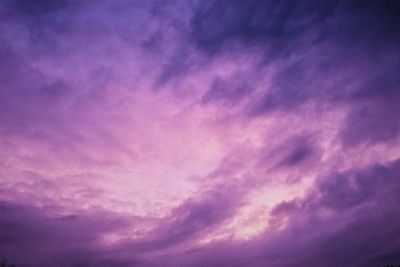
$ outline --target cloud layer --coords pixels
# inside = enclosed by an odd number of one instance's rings
[[[19,267],[82,266],[137,266],[141,267],[180,266],[284,267],[289,266],[380,266],[400,263],[399,191],[400,187],[400,36],[399,32],[400,4],[396,1],[285,1],[265,0],[150,1],[0,0],[0,254]]]

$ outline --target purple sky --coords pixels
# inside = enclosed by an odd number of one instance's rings
[[[301,0],[0,0],[0,255],[20,267],[142,267],[382,267],[386,264],[400,264],[400,4],[398,0]]]

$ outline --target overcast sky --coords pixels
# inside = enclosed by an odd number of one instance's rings
[[[0,0],[0,254],[18,267],[129,267],[382,267],[386,264],[400,264],[400,2],[395,0],[303,0]]]

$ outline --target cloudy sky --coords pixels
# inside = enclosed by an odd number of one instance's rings
[[[0,254],[18,267],[303,267],[380,267],[386,264],[400,264],[400,3],[395,0],[133,0],[0,0]]]

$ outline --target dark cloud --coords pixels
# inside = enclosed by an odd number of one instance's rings
[[[398,120],[399,112],[396,104],[399,100],[399,83],[397,78],[399,55],[398,50],[399,34],[395,29],[398,24],[399,6],[396,1],[332,1],[327,2],[304,1],[211,1],[197,5],[191,23],[191,35],[195,44],[202,50],[223,53],[232,48],[234,43],[239,43],[245,46],[254,45],[267,59],[266,63],[277,69],[272,78],[272,85],[265,89],[261,99],[255,99],[250,110],[250,115],[263,115],[274,110],[295,111],[309,103],[325,106],[329,104],[344,102],[356,106],[348,116],[342,137],[346,145],[360,143],[364,141],[375,142],[387,140],[398,136],[400,124]],[[226,86],[218,77],[203,98],[206,103],[210,99],[219,99],[219,101],[234,101],[250,94],[252,90],[239,90],[244,86],[240,83],[232,81]],[[358,100],[365,98],[373,99],[368,106],[360,106]],[[390,99],[377,102],[377,99],[390,95]],[[252,84],[255,78],[251,77],[248,83]],[[378,126],[367,132],[373,125]]]
[[[268,43],[276,42],[282,44],[281,39],[288,41],[304,33],[305,29],[312,26],[314,23],[323,21],[328,16],[332,13],[336,6],[338,1],[325,1],[317,3],[316,1],[261,1],[257,0],[253,1],[236,1],[209,1],[198,5],[191,22],[192,30],[192,37],[195,43],[201,48],[210,51],[217,51],[226,41],[241,41],[251,44],[255,42]]]
[[[312,147],[308,145],[303,143],[304,144],[300,144],[293,149],[290,153],[282,162],[283,165],[292,166],[296,165],[300,163],[305,160],[312,155],[313,151]]]
[[[14,8],[20,11],[24,14],[30,16],[44,15],[47,14],[61,10],[69,6],[73,1],[69,0],[58,0],[54,1],[50,0],[37,0],[33,1],[25,0],[15,0],[13,1],[9,1],[9,6],[10,8]]]
[[[296,201],[282,204],[276,207],[275,213],[282,213],[286,214],[301,210],[305,211],[308,209],[322,209],[327,208],[335,210],[339,212],[364,204],[372,204],[375,209],[375,204],[382,203],[387,203],[390,208],[390,203],[394,204],[399,198],[393,193],[400,186],[397,172],[400,170],[400,161],[396,160],[386,165],[375,165],[364,169],[352,170],[345,172],[333,173],[328,176],[319,178],[316,182],[315,187],[315,193],[310,194],[309,199],[300,203]]]
[[[322,94],[322,85],[320,80],[315,80],[314,75],[310,70],[310,64],[304,59],[297,62],[292,63],[280,71],[273,77],[273,81],[271,89],[266,93],[264,95],[260,103],[253,111],[254,114],[261,114],[278,109],[294,109],[306,101]]]
[[[400,187],[399,179],[400,161],[396,160],[386,165],[376,165],[361,169],[350,170],[342,173],[334,173],[328,176],[319,178],[315,186],[315,190],[303,199],[280,203],[274,210],[270,222],[270,230],[265,233],[263,237],[245,242],[224,241],[220,243],[164,259],[163,266],[175,266],[181,264],[189,266],[257,266],[285,267],[294,266],[312,266],[316,265],[327,267],[342,266],[349,267],[353,266],[362,267],[384,266],[390,264],[398,264],[400,259],[398,245],[400,241],[400,219],[396,215],[399,211],[398,204],[400,200],[397,192]]]
[[[227,188],[216,188],[195,199],[189,199],[171,211],[171,215],[163,219],[159,226],[148,235],[141,240],[128,241],[127,245],[133,252],[144,252],[161,251],[178,245],[181,246],[187,242],[191,242],[203,236],[232,217],[234,213],[241,205],[242,198],[244,194],[240,194],[240,190],[227,185]]]
[[[194,41],[201,48],[215,50],[220,48],[226,42],[231,40],[245,43],[259,42],[265,45],[279,41],[285,40],[277,43],[287,45],[292,41],[302,41],[302,35],[316,30],[321,38],[337,38],[344,42],[344,37],[350,37],[350,42],[383,37],[398,35],[395,26],[398,21],[398,15],[400,11],[399,4],[394,0],[376,1],[316,1],[312,0],[302,1],[262,1],[258,0],[246,1],[209,1],[199,4],[195,9],[191,24],[192,36]],[[371,25],[373,28],[363,28],[363,24]],[[366,34],[372,30],[374,35],[366,36]],[[334,27],[336,23],[344,27]]]
[[[162,69],[160,76],[156,84],[157,87],[161,86],[170,81],[172,81],[183,76],[189,72],[189,71],[192,66],[193,61],[192,63],[188,58],[188,52],[184,50],[186,49],[182,49],[178,52],[174,54],[172,58],[168,61],[168,63],[163,66]]]
[[[67,47],[62,37],[71,36],[74,32],[75,15],[74,10],[76,1],[64,0],[48,1],[50,0],[27,1],[29,0],[11,0],[0,4],[4,8],[5,12],[3,23],[6,23],[12,27],[26,30],[27,35],[25,37],[29,43],[31,52],[37,56],[49,54],[66,54],[71,51]],[[79,6],[83,7],[84,5]]]
[[[216,77],[213,82],[210,89],[204,93],[201,100],[205,104],[209,103],[220,102],[224,104],[236,104],[246,96],[251,93],[255,88],[247,82],[245,77],[239,78],[240,74],[238,75],[233,75],[233,77],[229,77],[228,79],[224,79],[220,77]]]
[[[282,171],[282,169],[291,173],[290,178],[287,182],[295,182],[301,180],[308,172],[314,170],[321,160],[321,149],[316,141],[316,137],[309,133],[299,133],[284,140],[281,144],[275,145],[267,157],[262,157],[260,164],[264,164],[266,160],[274,162],[273,167],[274,171]],[[268,142],[266,142],[266,146],[269,147]]]
[[[68,266],[118,266],[124,262],[130,266],[134,266],[132,257],[126,260],[120,257],[116,258],[117,252],[113,252],[110,248],[106,249],[101,247],[98,242],[101,240],[101,235],[123,228],[129,225],[129,221],[115,214],[107,212],[86,212],[84,215],[72,214],[59,217],[52,215],[50,209],[41,209],[25,205],[2,201],[0,204],[0,250],[3,255],[18,266]]]
[[[17,132],[29,129],[32,125],[52,121],[52,111],[57,110],[71,100],[71,88],[65,81],[55,78],[47,77],[11,49],[5,42],[0,42],[0,56],[1,60],[0,65],[0,81],[2,84],[0,103],[0,108],[1,112],[0,117],[0,131],[4,133]]]
[[[390,140],[396,137],[400,134],[400,108],[397,106],[372,106],[370,105],[357,108],[351,111],[348,115],[345,122],[345,127],[342,133],[342,135],[344,146],[351,146],[366,142],[371,143],[382,142]]]
[[[349,96],[349,101],[355,106],[348,115],[345,122],[341,137],[345,146],[351,146],[363,143],[372,143],[388,141],[396,137],[400,134],[400,107],[398,104],[400,101],[400,80],[395,73],[399,73],[400,69],[398,65],[383,71],[383,72],[356,92]]]
[[[303,237],[307,245],[300,251],[304,256],[297,266],[301,266],[317,262],[323,266],[373,266],[377,264],[392,264],[400,259],[395,257],[385,262],[386,255],[392,255],[396,251],[400,230],[397,217],[393,215],[398,213],[398,205],[399,199],[396,193],[400,185],[399,180],[400,161],[396,160],[387,165],[376,165],[363,169],[334,174],[321,178],[317,181],[315,194],[311,195],[303,201],[285,202],[276,207],[274,212],[278,217],[293,216],[290,226],[285,230],[287,234],[293,231],[306,231],[309,237]],[[293,234],[289,234],[290,238],[296,238]],[[290,239],[284,242],[291,242]]]

